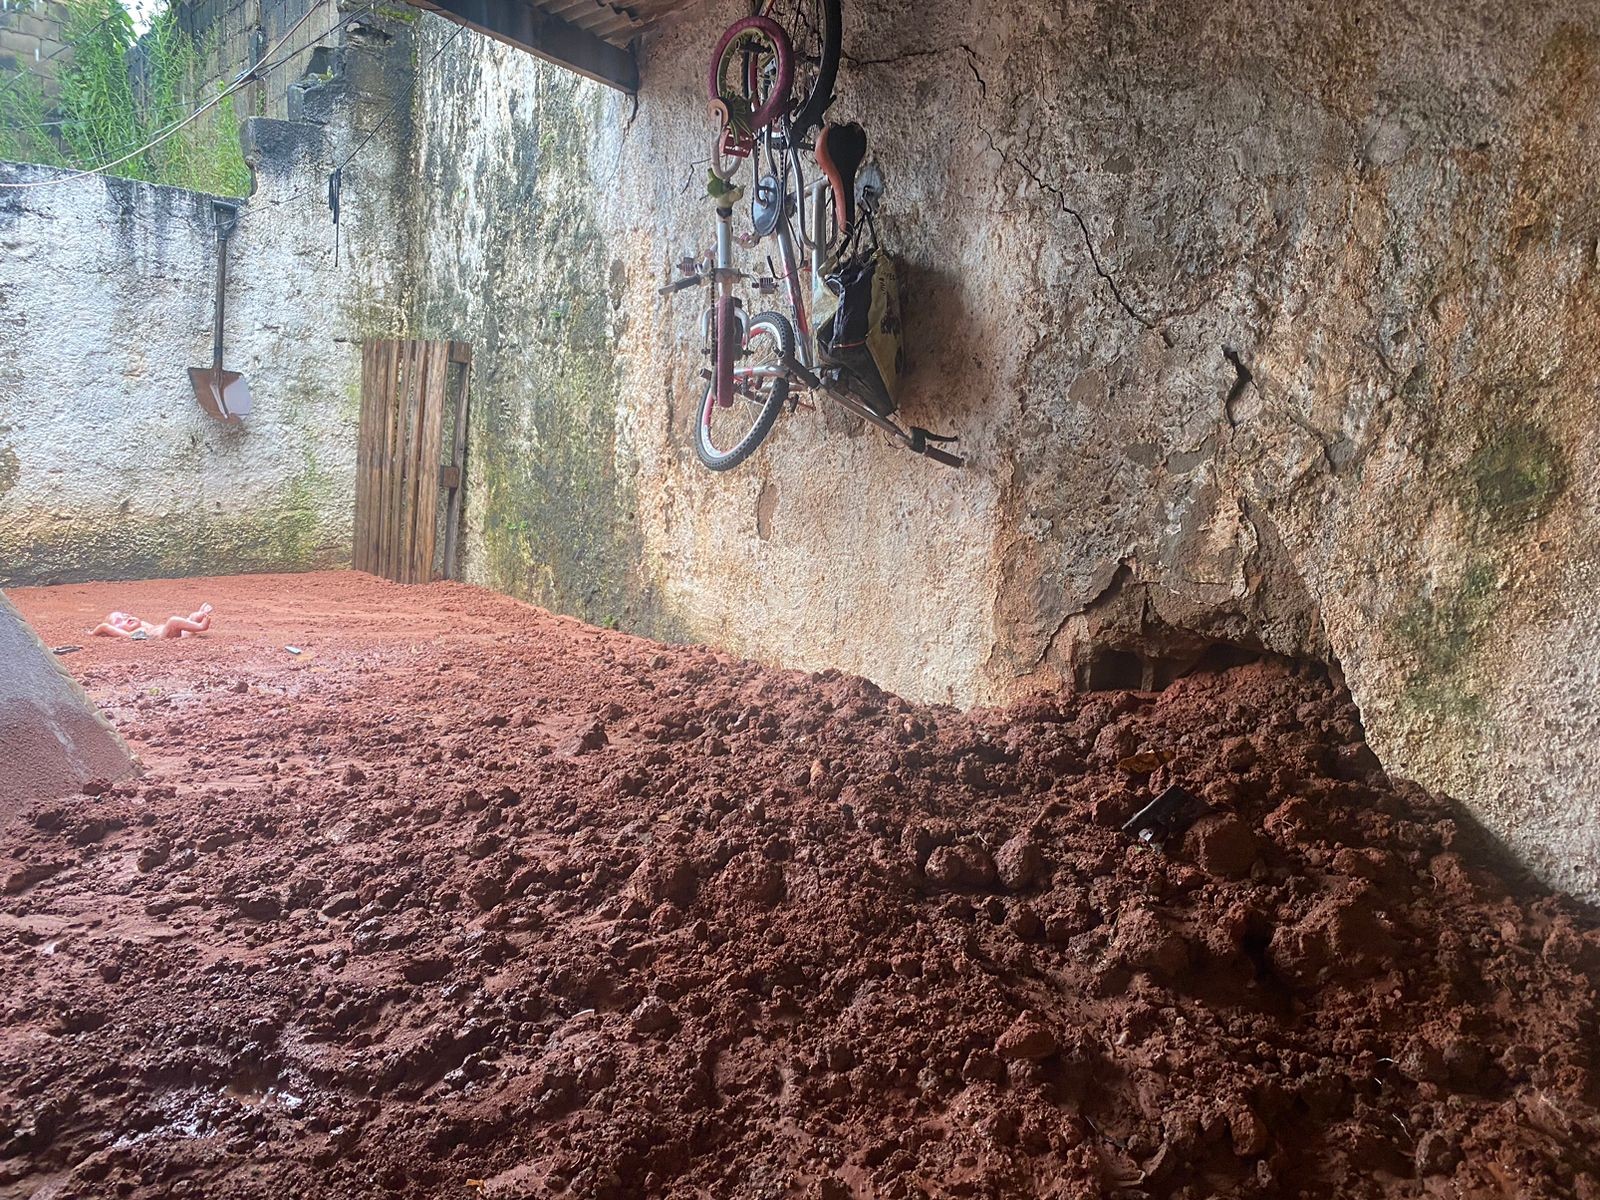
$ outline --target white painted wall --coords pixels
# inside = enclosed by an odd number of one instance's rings
[[[388,225],[387,192],[350,187],[344,219],[363,233],[346,244],[337,268],[325,192],[330,138],[320,127],[258,122],[258,186],[230,239],[223,366],[248,378],[255,410],[238,424],[206,416],[195,401],[186,368],[211,364],[215,258],[212,198],[197,193],[104,177],[70,179],[57,169],[0,163],[0,181],[47,186],[0,190],[0,585],[88,579],[315,568],[349,562],[359,394],[359,331],[398,325],[395,279],[401,266]],[[362,164],[375,172],[389,171],[388,148],[380,143]]]

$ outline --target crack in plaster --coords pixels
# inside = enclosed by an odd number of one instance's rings
[[[1147,318],[1133,308],[1124,296],[1116,281],[1103,265],[1093,242],[1092,235],[1081,212],[1068,204],[1061,189],[1043,179],[1037,171],[1019,157],[1009,154],[996,143],[994,136],[989,130],[982,130],[990,147],[1005,163],[1020,168],[1038,189],[1053,196],[1059,208],[1073,218],[1079,228],[1083,243],[1097,274],[1106,284],[1120,308],[1131,318],[1146,329],[1155,330],[1158,324]]]

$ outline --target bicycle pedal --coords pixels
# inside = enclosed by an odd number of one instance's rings
[[[912,426],[911,431],[914,439],[920,443],[928,443],[945,444],[959,442],[959,435],[938,435],[920,427]]]

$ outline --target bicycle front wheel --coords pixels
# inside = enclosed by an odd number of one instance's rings
[[[737,21],[726,30],[714,51],[708,81],[709,98],[714,105],[725,110],[737,133],[755,134],[777,119],[789,107],[794,66],[793,53],[786,33],[773,19],[753,15]]]
[[[794,355],[794,334],[788,319],[776,312],[762,312],[749,319],[744,355],[736,365],[734,389],[728,404],[719,403],[714,379],[708,386],[695,415],[693,442],[700,461],[712,471],[732,470],[748,458],[770,432],[788,396],[789,380],[775,370]]]

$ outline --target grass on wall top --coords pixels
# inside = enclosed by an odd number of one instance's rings
[[[52,106],[29,69],[0,74],[0,158],[87,170],[144,146],[226,86],[227,77],[209,77],[205,64],[216,59],[210,42],[198,43],[181,29],[171,3],[158,14],[142,38],[137,35],[130,15],[118,0],[69,0],[65,38],[72,48],[59,75],[60,97]],[[245,195],[251,182],[240,144],[238,114],[230,97],[160,144],[109,170],[110,174],[218,194]]]

